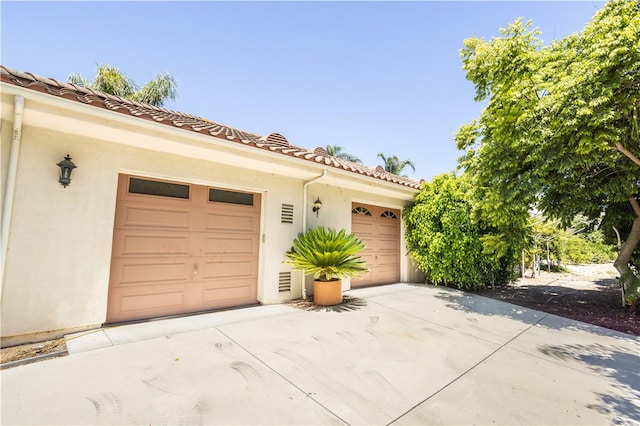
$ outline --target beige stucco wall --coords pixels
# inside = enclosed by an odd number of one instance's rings
[[[344,228],[351,232],[352,208],[352,202],[358,202],[402,210],[408,201],[386,196],[380,196],[373,192],[366,192],[338,187],[330,184],[325,184],[321,180],[309,186],[308,193],[309,194],[306,209],[311,214],[308,218],[307,228],[319,225],[333,227],[339,229]],[[413,282],[420,281],[420,277],[415,268],[410,265],[404,239],[401,237],[401,262],[400,269],[402,282]],[[323,205],[318,215],[311,213],[313,202],[319,197]],[[350,279],[346,278],[343,282],[343,290],[350,289]],[[307,279],[307,290],[311,289],[312,280]],[[404,223],[402,223],[400,236],[404,236]]]
[[[86,328],[98,327],[105,321],[118,173],[124,173],[263,193],[258,299],[263,303],[279,303],[301,296],[303,275],[293,272],[292,291],[278,293],[278,273],[291,270],[281,262],[294,237],[304,228],[320,224],[351,230],[351,203],[355,201],[400,208],[408,202],[407,191],[400,191],[397,198],[389,185],[372,192],[367,190],[369,183],[352,185],[365,190],[343,188],[344,177],[329,170],[331,178],[307,185],[307,205],[303,206],[305,183],[323,174],[321,167],[293,162],[281,155],[270,155],[240,147],[237,152],[223,146],[219,149],[202,136],[145,123],[139,127],[131,118],[101,111],[94,116],[94,108],[79,109],[75,103],[57,99],[51,105],[46,95],[25,93],[25,109],[6,266],[2,291],[2,338],[5,345]],[[8,150],[7,130],[12,126],[10,110],[11,95],[2,92],[2,175],[4,183]],[[59,169],[56,164],[68,153],[78,167],[73,173],[71,185],[64,189],[58,182]],[[294,224],[281,224],[281,203],[294,204]],[[402,281],[414,280],[403,249]],[[317,218],[311,211],[312,203],[319,196],[324,204]]]

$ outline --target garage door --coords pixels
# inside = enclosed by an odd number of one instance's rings
[[[352,287],[399,282],[400,278],[400,210],[363,204],[353,203],[352,208],[352,232],[365,243],[365,248],[360,254],[368,263],[369,272],[356,279],[351,280]]]
[[[257,303],[257,296],[260,208],[260,194],[233,191],[203,186],[122,175],[119,178],[108,301],[107,319],[109,323],[187,313]]]

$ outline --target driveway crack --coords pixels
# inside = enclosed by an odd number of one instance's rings
[[[546,314],[530,325],[529,326],[501,345],[494,350],[461,374],[421,401],[416,404],[386,425],[388,426],[396,422],[418,407],[443,391],[464,377],[476,368],[505,347],[545,319],[550,314]]]
[[[283,375],[264,361],[250,351],[237,341],[223,331],[216,327],[216,330],[226,337],[228,339],[235,344],[244,351],[250,356],[280,377],[299,391],[306,397],[309,398],[344,424],[349,425],[349,423],[333,411],[316,399],[311,392],[307,392],[295,383]]]

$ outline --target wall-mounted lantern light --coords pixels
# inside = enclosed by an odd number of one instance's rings
[[[313,203],[313,207],[312,211],[316,213],[317,217],[319,214],[319,210],[321,209],[322,205],[322,203],[318,197],[316,201]]]
[[[71,158],[68,153],[61,162],[57,163],[60,168],[60,175],[59,182],[62,186],[66,188],[70,184],[71,178],[70,178],[72,171],[77,167],[71,160]]]

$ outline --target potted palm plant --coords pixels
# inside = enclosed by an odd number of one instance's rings
[[[314,303],[323,306],[329,306],[342,303],[342,283],[341,278],[355,276],[368,271],[365,261],[357,255],[365,246],[354,234],[349,234],[344,230],[337,231],[332,228],[327,228],[319,226],[299,234],[293,242],[292,250],[285,255],[285,263],[291,265],[295,270],[299,270],[314,276]]]

